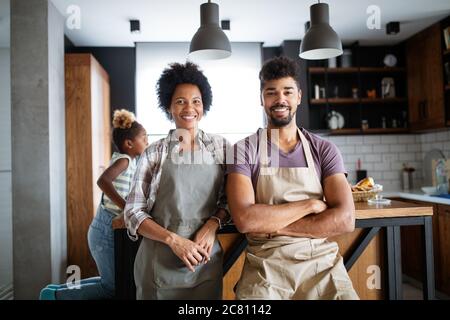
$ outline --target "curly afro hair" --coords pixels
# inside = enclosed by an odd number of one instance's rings
[[[175,63],[169,64],[169,68],[166,68],[162,73],[158,81],[156,86],[159,104],[159,108],[163,110],[169,120],[172,120],[171,115],[169,110],[171,105],[172,97],[177,85],[182,84],[192,84],[198,87],[202,95],[203,111],[205,115],[210,109],[212,102],[212,92],[211,87],[206,77],[196,64],[187,61],[186,64]]]
[[[265,62],[259,74],[260,84],[260,89],[262,90],[266,81],[276,80],[287,77],[292,77],[296,82],[299,87],[298,76],[299,71],[297,63],[293,60],[283,56],[281,56],[269,60]]]

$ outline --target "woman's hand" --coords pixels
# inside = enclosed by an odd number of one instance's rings
[[[190,271],[195,272],[194,266],[196,266],[206,259],[209,260],[209,255],[208,251],[198,244],[188,239],[182,237],[176,234],[172,234],[169,241],[167,243],[172,250],[184,263]]]
[[[209,257],[212,251],[213,246],[216,238],[216,232],[219,227],[218,223],[216,221],[212,219],[208,219],[204,225],[197,232],[195,236],[193,241],[207,251],[208,255],[207,260],[206,258],[205,264],[210,259]]]

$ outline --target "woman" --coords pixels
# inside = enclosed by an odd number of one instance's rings
[[[212,100],[211,88],[207,79],[194,63],[183,64],[175,63],[163,71],[157,85],[159,106],[175,124],[177,130],[171,130],[167,137],[150,145],[139,161],[132,188],[128,198],[125,210],[125,220],[130,237],[136,241],[138,234],[143,236],[135,261],[134,271],[137,299],[222,299],[222,250],[216,236],[216,232],[228,218],[224,188],[225,152],[228,147],[226,140],[219,136],[207,134],[198,128],[198,123],[210,108]]]

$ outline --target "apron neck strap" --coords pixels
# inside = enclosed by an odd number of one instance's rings
[[[266,167],[269,165],[268,148],[267,149],[268,143],[268,130],[269,129],[265,128],[260,131],[259,143],[260,155],[260,167]],[[298,127],[297,131],[300,138],[302,144],[306,162],[308,168],[312,169],[317,174],[313,157],[311,152],[310,145],[307,139]],[[273,154],[273,150],[272,151]]]
[[[314,163],[311,151],[309,142],[299,128],[297,129],[301,140],[306,161],[308,168],[310,168],[316,171],[315,168],[315,163]]]
[[[268,132],[267,128],[263,128],[260,132],[259,141],[260,161],[260,166],[263,167],[268,167],[269,163],[268,150],[267,145],[268,147]],[[273,156],[272,153],[271,156]]]

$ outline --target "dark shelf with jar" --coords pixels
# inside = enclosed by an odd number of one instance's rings
[[[408,105],[404,45],[388,46],[365,47],[355,44],[344,50],[344,55],[336,59],[315,61],[308,61],[309,119],[310,131],[324,132],[335,135],[342,134],[382,134],[405,133],[409,132],[408,123]]]

